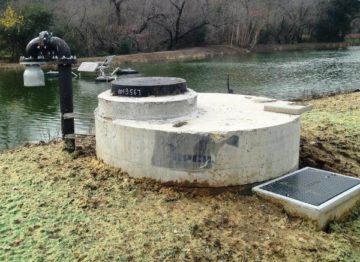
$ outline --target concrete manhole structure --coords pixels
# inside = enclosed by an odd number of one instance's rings
[[[98,158],[111,165],[120,168],[136,178],[151,178],[161,182],[191,186],[220,187],[251,184],[269,180],[298,169],[300,136],[300,114],[312,107],[260,97],[229,94],[197,93],[187,88],[185,80],[176,78],[133,78],[113,81],[111,90],[103,92],[98,96],[99,105],[95,112],[96,138],[96,149]]]

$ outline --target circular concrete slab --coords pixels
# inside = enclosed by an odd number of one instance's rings
[[[124,118],[110,119],[102,116],[103,106],[107,103],[106,107],[117,107],[116,103],[121,102],[113,100],[100,102],[99,107],[95,114],[96,132],[97,156],[105,162],[113,166],[119,167],[128,172],[130,176],[152,178],[162,182],[177,183],[190,186],[203,186],[218,187],[249,184],[265,181],[280,176],[297,169],[299,157],[300,131],[300,116],[290,115],[264,111],[264,103],[257,102],[257,97],[223,94],[208,94],[198,93],[197,98],[197,108],[195,112],[174,118],[133,120]],[[155,98],[125,98],[131,100],[135,100],[142,103],[147,100],[151,101]],[[171,107],[169,102],[167,111],[176,111],[177,107]],[[172,99],[177,96],[163,97],[163,100]],[[156,106],[157,102],[153,101],[147,106]]]
[[[116,80],[111,83],[111,91],[112,95],[116,96],[137,97],[162,96],[176,95],[185,93],[187,90],[186,80],[180,78],[162,77],[141,77],[139,78],[129,78]]]

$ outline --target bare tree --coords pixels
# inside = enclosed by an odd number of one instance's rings
[[[322,12],[320,3],[326,0],[180,0],[111,0],[105,1],[87,0],[12,0],[11,5],[20,8],[28,5],[39,4],[47,8],[54,15],[56,24],[51,28],[61,34],[71,42],[73,46],[83,54],[90,55],[101,53],[121,53],[124,46],[135,51],[149,51],[176,48],[195,45],[200,42],[214,44],[228,44],[240,47],[251,48],[258,43],[259,39],[263,42],[286,43],[295,43],[303,41],[311,36],[317,16]]]
[[[167,42],[167,49],[173,49],[181,41],[188,37],[193,33],[199,30],[209,24],[208,19],[208,15],[206,6],[208,5],[208,1],[204,1],[200,0],[195,3],[185,0],[168,0],[167,5],[161,3],[153,10],[157,10],[157,19],[153,21],[158,27],[163,29],[166,33],[167,37],[159,43],[163,44]]]
[[[115,12],[117,20],[117,25],[121,25],[122,13],[122,5],[127,1],[129,0],[110,0],[110,4],[111,2],[115,8]]]

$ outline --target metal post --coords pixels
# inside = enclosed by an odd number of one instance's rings
[[[227,76],[227,90],[229,94],[233,94],[234,93],[233,89],[230,88],[230,74],[226,74]]]
[[[61,121],[62,137],[65,143],[65,150],[69,152],[75,152],[75,130],[73,108],[73,98],[72,81],[72,77],[71,64],[58,64],[59,76],[59,85],[60,99]]]
[[[227,88],[229,94],[230,86],[230,76],[231,75],[227,74]]]

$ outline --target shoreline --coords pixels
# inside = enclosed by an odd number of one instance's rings
[[[218,45],[202,47],[197,47],[185,49],[147,53],[141,53],[126,55],[120,55],[115,57],[113,61],[114,65],[117,66],[124,64],[159,62],[180,62],[196,60],[203,60],[213,58],[217,58],[233,56],[239,56],[249,54],[276,52],[278,52],[312,50],[331,50],[349,47],[352,45],[343,41],[339,43],[308,43],[289,45],[257,45],[251,50],[231,46],[223,45]],[[105,57],[88,57],[84,58],[79,58],[77,63],[86,62],[103,61]]]
[[[221,45],[214,45],[216,46],[198,47],[191,48],[169,51],[165,51],[146,53],[142,53],[114,56],[113,63],[115,66],[123,64],[141,63],[160,62],[181,62],[195,60],[203,60],[218,57],[222,57],[238,55],[245,55],[248,51],[244,49],[229,46]],[[79,58],[78,63],[84,62],[88,62],[103,61],[105,57],[87,57],[85,58]]]
[[[202,60],[219,57],[243,55],[251,53],[258,53],[281,52],[292,51],[315,50],[330,50],[349,47],[353,45],[351,43],[343,42],[337,43],[307,43],[295,44],[273,45],[257,45],[251,50],[225,45],[217,45],[201,47],[197,47],[168,51],[164,51],[145,53],[138,53],[126,55],[116,55],[113,61],[114,66],[118,66],[124,64],[157,62],[181,62],[195,60]],[[6,62],[4,63],[0,61],[0,69],[11,70],[20,69],[24,67],[18,63],[10,63]],[[100,57],[88,57],[78,58],[77,64],[84,62],[93,62],[104,61],[105,56]],[[48,68],[53,68],[49,64]]]
[[[333,91],[318,93],[311,93],[307,94],[302,98],[289,99],[288,101],[295,102],[310,102],[314,100],[318,100],[321,99],[334,97],[342,95],[346,95],[360,92],[360,89],[355,89],[353,90],[347,90]]]
[[[253,50],[253,52],[264,53],[272,52],[293,51],[314,50],[329,50],[345,48],[352,46],[352,44],[347,42],[336,42],[332,43],[309,43],[291,44],[275,45],[271,44],[267,45],[256,45]]]

